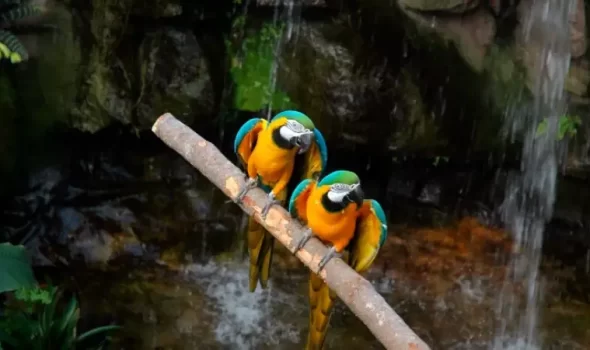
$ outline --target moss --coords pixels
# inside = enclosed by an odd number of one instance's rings
[[[239,48],[228,40],[227,47],[230,57],[230,71],[235,87],[233,104],[236,109],[247,111],[258,111],[270,104],[273,109],[285,109],[295,107],[286,93],[272,86],[273,65],[275,64],[275,51],[283,32],[283,26],[268,23],[264,23],[261,29],[252,30],[246,34]],[[237,17],[234,23],[234,30],[239,31],[245,24],[243,17]]]

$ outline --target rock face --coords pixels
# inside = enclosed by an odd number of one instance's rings
[[[455,13],[462,13],[470,10],[478,6],[480,2],[479,0],[399,0],[399,4],[410,9],[420,11],[441,11]]]
[[[203,52],[194,34],[190,31],[180,31],[170,28],[164,28],[147,34],[139,47],[140,77],[139,88],[140,94],[137,101],[137,123],[142,128],[149,128],[158,116],[166,112],[170,112],[185,122],[190,123],[194,122],[197,113],[201,116],[207,116],[212,114],[214,97],[208,66]]]
[[[79,99],[84,102],[74,109],[73,126],[85,131],[96,132],[116,120],[125,124],[131,124],[141,129],[149,128],[158,116],[166,111],[172,112],[187,123],[192,123],[196,117],[211,116],[213,104],[213,91],[207,61],[194,33],[190,30],[163,27],[144,33],[117,33],[123,37],[116,41],[103,33],[117,30],[108,22],[102,23],[99,18],[93,18],[101,29],[93,35],[100,44],[93,45],[86,64],[85,77],[85,88],[80,92]],[[138,44],[136,35],[144,36]],[[121,45],[128,46],[120,51]],[[101,16],[99,11],[95,16]]]

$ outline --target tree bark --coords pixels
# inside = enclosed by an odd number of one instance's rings
[[[366,279],[361,276],[340,259],[334,257],[319,274],[327,284],[387,349],[429,350],[428,345],[417,336]],[[159,117],[151,129],[161,140],[178,153],[230,198],[235,200],[246,179],[245,174],[231,162],[213,145],[167,112]],[[260,189],[252,189],[244,198],[240,207],[268,230],[277,240],[292,252],[297,241],[302,238],[304,230],[301,224],[290,216],[286,210],[278,206],[272,206],[265,220],[261,217],[261,210],[268,201],[267,195]],[[327,252],[327,248],[318,240],[314,238],[295,254],[309,269],[317,273],[320,260]]]

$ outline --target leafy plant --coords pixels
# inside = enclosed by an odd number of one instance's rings
[[[30,287],[35,285],[36,283],[24,246],[20,245],[18,246],[7,243],[1,243],[0,248],[0,293],[15,290],[24,287]]]
[[[238,110],[253,111],[258,111],[272,102],[273,109],[284,109],[292,107],[292,103],[287,95],[282,91],[274,89],[271,82],[273,65],[275,61],[275,48],[282,34],[283,26],[266,23],[262,27],[260,31],[246,36],[243,40],[237,40],[242,46],[237,49],[227,40],[226,45],[231,57],[231,65],[230,72],[236,87],[234,98],[234,105]],[[241,31],[245,23],[244,17],[239,17],[234,20],[233,31]]]
[[[582,123],[582,122],[579,116],[574,116],[564,115],[559,118],[558,131],[558,140],[562,140],[566,135],[569,137],[574,137],[577,133],[577,129]],[[548,123],[548,119],[544,118],[542,122],[538,126],[536,132],[536,136],[539,136],[547,132]]]
[[[73,296],[64,308],[59,304],[62,293],[56,288],[51,286],[44,288],[38,286],[33,274],[25,249],[22,245],[18,246],[3,242],[0,246],[0,293],[14,291],[13,300],[9,300],[0,311],[0,350],[19,349],[41,350],[52,349],[56,347],[66,350],[75,349],[78,344],[97,334],[110,332],[121,327],[112,325],[95,328],[77,336],[77,324],[79,320],[79,311],[77,299]],[[98,349],[102,348],[101,344]]]
[[[6,309],[0,320],[0,343],[7,349],[20,349],[41,350],[58,348],[66,350],[73,349],[78,345],[93,336],[110,332],[121,327],[114,325],[110,325],[94,328],[82,334],[77,335],[77,326],[79,319],[79,309],[77,299],[73,296],[64,308],[60,303],[63,292],[52,286],[45,288],[24,289],[14,294],[17,302],[6,305]],[[101,350],[106,339],[95,348]]]
[[[0,59],[5,58],[10,60],[12,64],[27,60],[29,55],[25,47],[17,37],[7,29],[20,20],[35,15],[42,13],[42,9],[37,6],[22,3],[21,0],[0,0],[0,29],[0,43]]]

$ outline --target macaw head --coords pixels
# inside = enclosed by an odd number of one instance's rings
[[[343,170],[339,170],[331,173],[326,176],[319,182],[319,186],[329,186],[329,189],[327,193],[327,197],[331,202],[341,204],[345,206],[351,203],[356,203],[358,208],[361,207],[364,199],[364,195],[360,185],[360,179],[354,172]]]
[[[291,146],[299,148],[298,154],[306,152],[314,141],[314,135],[313,131],[315,128],[314,124],[308,116],[300,112],[292,110],[288,110],[279,113],[271,119],[271,123],[282,123],[278,127],[280,136]]]

